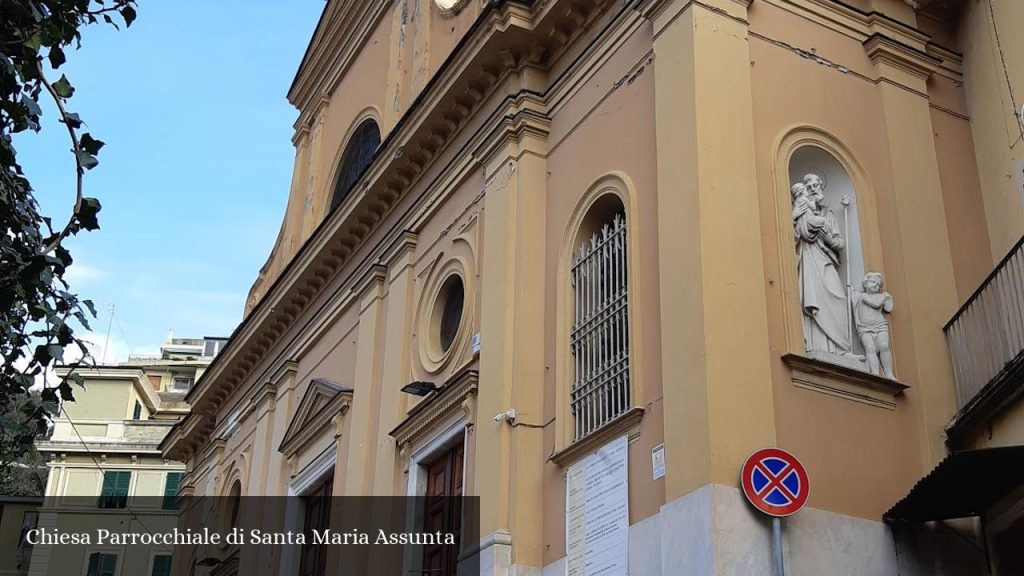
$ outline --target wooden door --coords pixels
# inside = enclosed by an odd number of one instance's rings
[[[327,479],[311,493],[303,498],[305,505],[304,532],[306,539],[306,544],[302,545],[299,576],[324,576],[326,572],[326,545],[312,545],[314,530],[322,531],[328,528],[330,520],[331,500],[333,485],[333,477]]]
[[[463,472],[464,446],[460,443],[426,465],[427,473],[427,489],[425,503],[426,507],[424,532],[432,534],[436,532],[455,534],[456,546],[432,545],[424,545],[423,573],[428,576],[456,576],[458,557],[460,546],[461,516],[461,497],[463,493]]]

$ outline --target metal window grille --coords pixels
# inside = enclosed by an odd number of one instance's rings
[[[630,403],[626,236],[626,219],[619,212],[577,250],[572,266],[572,279],[575,298],[571,348],[574,357],[575,377],[570,396],[570,405],[574,423],[574,440],[578,440],[595,431],[629,409]]]

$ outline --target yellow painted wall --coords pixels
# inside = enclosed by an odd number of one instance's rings
[[[1024,3],[1014,0],[967,0],[960,28],[960,47],[964,54],[964,67],[966,99],[969,112],[989,233],[992,259],[998,261],[1024,234],[1024,132],[1018,116],[1024,103],[1024,36],[1019,31],[1024,18]],[[1010,85],[1014,93],[1011,99]]]
[[[134,405],[135,391],[128,380],[111,380],[89,379],[84,389],[75,390],[75,401],[66,404],[65,409],[72,420],[83,419],[102,419],[117,420],[130,419]]]

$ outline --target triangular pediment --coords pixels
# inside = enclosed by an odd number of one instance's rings
[[[279,448],[279,452],[287,454],[294,452],[296,447],[302,445],[307,440],[321,430],[336,414],[347,399],[350,403],[353,390],[337,382],[322,378],[312,379],[297,408]]]

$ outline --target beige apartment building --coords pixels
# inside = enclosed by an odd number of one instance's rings
[[[812,485],[807,507],[784,522],[784,558],[790,575],[1020,574],[1024,424],[1020,364],[1024,341],[1024,184],[1021,109],[1024,92],[1024,4],[1015,0],[403,0],[376,2],[330,0],[287,96],[297,108],[295,169],[281,232],[250,293],[242,325],[186,398],[194,409],[161,444],[164,457],[186,463],[183,494],[204,496],[296,495],[322,526],[325,495],[476,495],[482,503],[478,557],[484,574],[771,575],[769,522],[746,503],[739,489],[741,465],[755,449],[776,445],[800,457]],[[211,574],[336,574],[338,551],[228,548],[209,550],[202,569]],[[407,570],[454,575],[454,561],[410,557]],[[302,529],[301,514],[281,529]],[[176,575],[195,569],[175,560]]]
[[[163,456],[158,446],[173,425],[189,413],[183,398],[217,353],[227,338],[170,338],[161,348],[158,356],[132,356],[124,363],[74,369],[84,378],[84,390],[76,392],[75,402],[66,402],[48,437],[37,442],[37,448],[49,464],[47,485],[35,528],[60,532],[96,534],[96,527],[110,528],[103,516],[127,519],[127,531],[158,533],[172,530],[177,523],[176,493],[186,466]],[[168,576],[171,570],[171,549],[106,545],[74,546],[43,543],[33,546],[28,575],[135,576]],[[57,375],[65,378],[71,369],[57,368]]]

